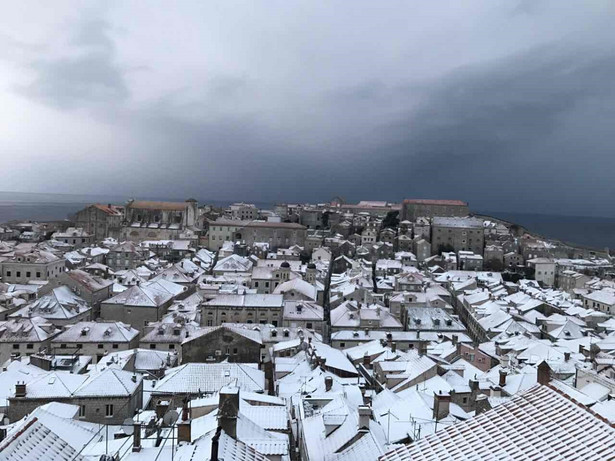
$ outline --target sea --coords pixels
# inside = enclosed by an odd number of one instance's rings
[[[132,198],[136,199],[184,202],[185,198],[159,197],[133,197],[113,195],[105,195],[49,194],[0,191],[0,224],[15,221],[45,221],[69,219],[71,215],[82,209],[86,206],[93,203],[108,203],[120,205],[125,203]],[[202,200],[195,197],[201,205],[202,203],[223,207],[240,200],[222,200],[216,199]],[[270,209],[274,204],[267,202],[250,202],[261,208]]]
[[[521,225],[531,232],[546,237],[559,240],[568,243],[581,245],[602,250],[606,248],[615,249],[615,218],[609,217],[571,216],[542,214],[495,212],[482,212],[479,214],[490,216]]]
[[[521,225],[530,231],[546,237],[560,240],[569,243],[582,245],[598,249],[615,248],[615,218],[605,217],[570,216],[507,212],[503,211],[480,211],[481,215],[491,216]],[[90,203],[106,203],[123,204],[132,197],[108,195],[45,194],[39,193],[7,192],[0,192],[0,223],[29,220],[35,221],[56,220],[64,220]],[[226,206],[235,201],[231,200],[209,200],[196,197],[199,203],[206,203],[218,206]],[[271,209],[272,203],[254,203],[261,208]],[[183,199],[148,197],[152,200],[173,200],[182,201]]]

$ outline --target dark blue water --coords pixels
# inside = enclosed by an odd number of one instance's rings
[[[45,221],[66,219],[72,214],[93,203],[110,203],[121,205],[126,203],[131,197],[105,195],[44,194],[36,193],[4,192],[0,191],[0,223],[19,220]],[[199,200],[200,204],[206,203],[216,206],[224,207],[235,201],[227,200]],[[179,198],[143,197],[138,198],[146,200],[159,200],[182,201],[185,199]],[[268,209],[272,207],[272,203],[263,203],[253,202],[257,207]]]
[[[481,214],[492,216],[524,226],[530,231],[547,237],[600,249],[609,248],[615,248],[615,218],[552,215],[521,213],[495,212],[481,212]],[[130,197],[94,195],[47,194],[7,192],[0,192],[0,223],[16,220],[62,220],[91,203],[107,203],[124,204]],[[197,197],[200,203],[206,203],[218,206],[226,206],[233,201],[227,200],[202,200]],[[251,202],[262,208],[271,208],[274,204],[268,203]],[[158,200],[166,200],[160,197],[139,197],[143,199]],[[182,199],[166,198],[170,200],[182,201]]]
[[[495,217],[521,225],[530,231],[546,237],[560,240],[565,242],[578,244],[600,249],[607,247],[611,249],[615,248],[615,218],[578,216],[566,216],[499,212],[484,212],[483,214]]]

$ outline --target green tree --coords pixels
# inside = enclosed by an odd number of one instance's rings
[[[439,255],[442,255],[443,252],[454,252],[455,250],[453,246],[452,245],[447,243],[448,244],[440,244],[437,249],[437,251]]]
[[[396,228],[398,227],[400,222],[399,217],[399,211],[397,210],[391,210],[393,211],[389,211],[383,220],[382,225],[383,228]]]

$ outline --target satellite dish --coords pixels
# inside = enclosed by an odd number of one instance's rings
[[[127,435],[129,436],[133,434],[134,432],[134,422],[132,418],[126,418],[123,423],[122,428],[123,432]]]
[[[170,410],[164,415],[163,420],[163,425],[166,426],[173,426],[178,419],[179,419],[179,415],[177,411],[173,410]]]

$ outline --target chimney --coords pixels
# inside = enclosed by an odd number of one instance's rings
[[[177,439],[178,443],[183,442],[189,443],[192,441],[191,432],[191,422],[189,404],[189,399],[186,397],[183,404],[181,417],[181,421],[177,425],[178,430],[177,433]]]
[[[17,382],[15,386],[15,397],[25,397],[26,395],[26,383],[24,382],[20,382],[22,383]]]
[[[498,386],[490,386],[490,396],[493,397],[501,397],[502,395],[502,388]]]
[[[551,379],[551,371],[550,367],[544,359],[537,367],[537,382],[543,385],[547,385]]]
[[[159,419],[163,418],[166,413],[168,410],[169,406],[169,402],[167,401],[162,400],[157,403],[155,410],[156,418]]]
[[[220,390],[219,396],[218,419],[218,423],[222,428],[226,434],[236,439],[237,435],[237,421],[240,403],[239,388],[230,386],[226,386]]]
[[[453,345],[457,345],[458,341],[458,335],[452,335],[451,340]]]
[[[491,405],[490,404],[487,396],[485,395],[480,395],[476,397],[475,410],[475,415],[478,415],[482,413],[491,409]]]
[[[434,397],[433,418],[438,421],[448,416],[450,407],[451,398],[450,394],[442,394],[442,390],[437,393],[434,392]]]
[[[132,451],[135,452],[140,452],[141,450],[141,427],[140,423],[136,422],[134,423],[133,424],[133,444]]]
[[[371,418],[372,414],[371,408],[366,405],[360,405],[358,408],[359,421],[358,428],[360,432],[363,428],[369,430],[369,422]]]
[[[396,342],[392,342],[391,345],[391,350],[394,354],[396,351]]]
[[[219,451],[219,439],[221,434],[222,428],[221,426],[218,426],[215,434],[212,439],[211,444],[211,454],[210,461],[219,461],[218,455]]]
[[[370,366],[370,357],[368,353],[369,352],[365,352],[364,356],[363,357],[363,365],[366,369],[367,368]]]
[[[333,384],[333,378],[330,376],[326,376],[324,381],[325,385],[325,391],[327,392],[331,391]]]
[[[567,363],[570,360],[571,354],[570,352],[564,352],[564,358]]]
[[[470,400],[474,402],[477,398],[479,390],[479,381],[476,379],[470,379],[469,381],[469,385],[471,392],[471,396]]]
[[[393,336],[391,332],[387,332],[386,336],[387,342],[387,344],[390,346],[388,347],[392,347],[392,342]]]
[[[502,388],[506,386],[506,382],[507,374],[508,374],[507,370],[501,369],[499,371],[499,382],[498,386]]]
[[[427,354],[427,342],[425,341],[423,341],[419,343],[419,356],[422,356]]]

